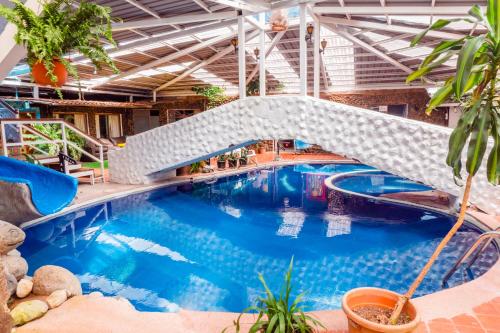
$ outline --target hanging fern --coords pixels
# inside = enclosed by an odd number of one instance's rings
[[[61,0],[47,1],[42,2],[43,7],[39,16],[19,0],[10,0],[14,5],[12,9],[0,4],[0,15],[18,28],[15,37],[15,42],[26,47],[28,64],[32,66],[37,63],[41,63],[45,66],[48,76],[52,82],[57,83],[57,78],[54,74],[54,59],[58,59],[65,67],[70,75],[78,80],[78,73],[76,68],[69,60],[64,57],[73,52],[77,52],[88,58],[99,70],[103,64],[109,67],[116,73],[120,72],[104,49],[102,40],[106,40],[116,46],[112,36],[111,23],[111,9],[86,1]]]

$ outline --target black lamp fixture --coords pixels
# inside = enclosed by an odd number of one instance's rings
[[[326,39],[323,39],[320,43],[320,53],[323,53],[325,51],[327,44],[327,43]]]
[[[306,34],[307,34],[305,38],[306,41],[312,41],[312,37],[314,30],[314,26],[312,24],[308,24],[308,26],[306,28]]]
[[[238,39],[235,37],[233,37],[230,42],[231,44],[234,48],[234,49],[235,54],[238,49]]]
[[[257,60],[259,60],[260,51],[259,48],[255,48],[254,50],[254,54],[255,54]]]

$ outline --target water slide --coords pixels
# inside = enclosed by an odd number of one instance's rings
[[[78,182],[76,178],[64,174],[51,169],[10,158],[0,156],[0,220],[5,220],[17,225],[35,218],[55,213],[61,210],[72,202],[76,195]]]

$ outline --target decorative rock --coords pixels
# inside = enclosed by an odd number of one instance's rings
[[[14,249],[7,253],[7,255],[12,256],[21,256],[21,253],[16,249]]]
[[[57,290],[66,290],[69,297],[82,294],[82,291],[80,283],[76,276],[66,269],[62,267],[50,265],[46,265],[41,267],[35,271],[33,278],[33,293],[36,295],[40,295],[47,296]]]
[[[17,280],[13,274],[7,273],[6,276],[7,284],[7,288],[9,295],[9,297],[15,294],[16,292],[18,283]]]
[[[29,295],[31,292],[33,288],[33,283],[31,280],[24,278],[18,282],[18,283],[16,291],[16,296],[19,298],[23,298]]]
[[[66,290],[57,290],[52,293],[46,298],[46,301],[49,306],[50,309],[56,308],[66,301],[68,297],[68,294]]]
[[[120,296],[116,296],[115,299],[121,303],[125,304],[129,307],[135,310],[135,307],[131,304],[129,300],[125,298]]]
[[[9,223],[0,220],[0,254],[5,254],[21,245],[25,239],[25,233],[19,228]]]
[[[13,274],[16,278],[18,280],[22,279],[26,274],[28,270],[28,266],[27,261],[23,258],[19,256],[11,255],[2,255],[0,258],[3,261],[6,268],[9,273]]]
[[[10,313],[13,319],[16,326],[24,324],[38,318],[42,317],[48,310],[48,306],[45,302],[38,300],[29,301],[23,302],[17,305]]]

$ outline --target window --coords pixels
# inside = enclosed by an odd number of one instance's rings
[[[387,113],[393,115],[407,118],[407,104],[402,104],[400,105],[388,105],[387,109]]]

